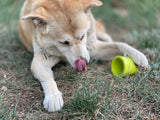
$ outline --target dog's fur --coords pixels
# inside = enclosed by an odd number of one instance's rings
[[[19,21],[19,35],[22,42],[28,50],[34,52],[34,57],[31,65],[31,69],[33,74],[40,82],[43,88],[45,94],[45,98],[43,104],[45,108],[50,112],[60,110],[63,105],[62,93],[58,90],[56,82],[54,81],[54,77],[52,72],[51,67],[55,66],[59,61],[64,60],[69,62],[73,66],[75,60],[84,58],[88,63],[91,57],[96,59],[109,60],[118,55],[128,56],[133,59],[136,64],[143,67],[148,68],[148,61],[144,54],[128,45],[124,43],[118,42],[113,42],[111,37],[105,32],[103,25],[100,20],[96,21],[95,20],[90,10],[90,7],[95,6],[101,6],[102,2],[95,0],[26,0],[21,10],[21,13]]]

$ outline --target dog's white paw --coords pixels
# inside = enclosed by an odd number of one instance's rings
[[[63,102],[62,93],[59,91],[55,92],[54,94],[50,95],[46,95],[44,100],[43,103],[45,109],[49,111],[47,112],[52,112],[60,110],[63,106]]]
[[[144,54],[136,49],[132,47],[125,43],[118,43],[118,46],[120,50],[124,55],[124,56],[128,56],[129,57],[139,66],[146,68],[148,68],[148,60]]]
[[[148,60],[144,54],[138,51],[137,51],[130,56],[137,65],[145,68],[148,68]]]

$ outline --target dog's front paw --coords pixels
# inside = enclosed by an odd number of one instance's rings
[[[54,94],[50,95],[46,95],[44,100],[43,103],[45,109],[49,111],[47,112],[52,112],[60,110],[63,106],[63,102],[62,93],[59,91],[55,92]]]
[[[118,43],[117,45],[119,49],[124,55],[124,56],[128,56],[129,57],[139,66],[143,67],[147,69],[148,67],[148,61],[146,57],[143,53],[132,47],[127,44],[123,43]]]
[[[148,67],[148,60],[144,54],[138,51],[134,54],[135,55],[131,57],[135,63],[139,66],[143,67],[147,69]]]

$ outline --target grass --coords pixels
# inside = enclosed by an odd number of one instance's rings
[[[102,18],[106,26],[108,33],[110,33],[116,41],[123,41],[128,43],[145,53],[145,54],[149,60],[149,69],[145,70],[141,69],[139,73],[135,75],[122,78],[113,77],[110,68],[111,63],[102,61],[92,60],[88,66],[88,71],[84,73],[75,73],[69,64],[60,64],[53,68],[56,80],[61,92],[62,90],[65,104],[63,108],[58,112],[53,113],[49,113],[44,109],[42,104],[44,96],[43,91],[38,81],[34,79],[30,71],[30,65],[33,55],[25,49],[19,40],[17,29],[17,22],[21,6],[24,1],[16,0],[6,0],[4,1],[0,1],[0,7],[2,8],[0,12],[0,25],[1,29],[0,34],[0,119],[5,120],[12,119],[16,120],[21,119],[27,120],[52,119],[104,119],[115,120],[120,119],[143,120],[160,119],[160,74],[159,76],[160,70],[160,28],[159,30],[160,22],[159,14],[160,7],[159,0],[140,0],[129,1],[127,0],[121,0],[115,3],[114,0],[102,0],[104,4],[102,7],[92,9],[93,12],[96,18]],[[128,15],[123,15],[121,10],[125,11]],[[2,90],[3,86],[7,87],[7,91]]]
[[[0,111],[1,115],[0,113],[0,118],[3,120],[13,119],[17,117],[16,114],[16,108],[18,103],[15,103],[15,107],[13,108],[8,107],[10,106],[4,106],[2,103],[2,99],[0,95]]]

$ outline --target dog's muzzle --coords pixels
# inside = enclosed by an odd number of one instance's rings
[[[86,64],[90,63],[89,62],[86,58],[81,57],[81,59],[85,61]]]

